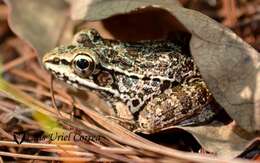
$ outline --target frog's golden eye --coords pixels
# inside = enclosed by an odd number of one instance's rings
[[[88,55],[84,53],[80,53],[74,58],[73,62],[73,66],[74,70],[79,76],[83,77],[87,77],[91,75],[95,69],[95,61]]]

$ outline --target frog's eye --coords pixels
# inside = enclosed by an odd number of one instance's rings
[[[93,59],[94,58],[92,58],[88,55],[84,53],[80,53],[74,58],[73,62],[73,66],[74,70],[78,75],[82,77],[86,77],[90,76],[95,69],[95,63]]]

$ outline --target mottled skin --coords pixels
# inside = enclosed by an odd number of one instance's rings
[[[75,37],[72,45],[59,47],[51,51],[44,56],[43,61],[44,66],[58,78],[80,89],[92,90],[98,92],[100,96],[106,100],[115,111],[116,115],[111,116],[115,121],[132,131],[147,133],[152,133],[160,131],[168,127],[179,124],[185,125],[198,124],[207,121],[213,117],[214,113],[208,106],[213,99],[205,83],[202,79],[191,57],[182,53],[180,48],[171,42],[165,41],[144,41],[132,43],[108,40],[103,39],[95,30],[88,30],[78,33]]]

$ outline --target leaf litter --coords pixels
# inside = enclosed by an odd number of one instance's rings
[[[78,20],[103,20],[84,23],[82,27],[96,27],[103,37],[114,39],[137,39],[118,34],[125,30],[119,31],[116,21],[125,18],[124,14],[130,17],[136,12],[138,16],[147,12],[160,14],[158,20],[164,27],[162,31],[164,35],[171,33],[186,32],[191,35],[190,44],[190,50],[193,57],[214,96],[234,121],[227,124],[217,121],[199,127],[173,127],[182,129],[192,134],[204,149],[219,156],[230,159],[242,153],[250,144],[254,144],[255,137],[259,136],[259,122],[259,53],[226,28],[200,13],[180,7],[180,3],[173,1],[156,2],[140,1],[96,1],[88,2],[84,0],[78,1],[69,1],[72,6],[71,17]],[[70,142],[71,146],[64,151],[66,144],[58,143],[51,147],[49,143],[27,143],[37,149],[46,151],[46,147],[52,148],[46,152],[56,151],[61,157],[53,157],[53,160],[109,161],[114,160],[129,162],[134,161],[170,161],[220,162],[228,160],[206,156],[183,152],[156,144],[124,129],[116,124],[110,122],[97,112],[106,112],[103,105],[90,106],[77,98],[73,100],[66,90],[66,86],[55,82],[53,87],[56,101],[58,107],[63,106],[60,112],[62,116],[61,118],[54,109],[41,102],[43,100],[49,104],[51,103],[51,95],[49,91],[50,79],[45,71],[41,69],[35,59],[37,55],[40,59],[44,53],[64,41],[60,39],[71,40],[71,32],[63,32],[67,29],[71,30],[75,23],[68,19],[68,7],[63,0],[53,3],[48,1],[45,5],[46,12],[35,12],[31,8],[41,7],[41,2],[27,2],[31,5],[24,5],[22,9],[17,6],[25,4],[14,0],[6,1],[10,8],[12,8],[9,21],[13,31],[32,46],[37,51],[23,49],[19,52],[21,56],[4,64],[3,71],[8,73],[9,78],[18,78],[18,83],[14,86],[1,81],[4,87],[6,83],[10,89],[16,86],[17,90],[3,96],[14,100],[7,103],[15,103],[22,108],[26,106],[49,117],[53,117],[63,127],[57,127],[63,130],[77,129],[84,134],[93,134],[102,135],[104,138],[100,144],[92,141],[87,144]],[[81,110],[84,120],[72,119],[70,114],[75,108]],[[5,131],[0,131],[1,135],[5,135],[5,141],[1,141],[2,145],[16,146]],[[18,156],[10,153],[2,153],[1,156],[8,156],[33,159],[33,156],[22,154]],[[51,16],[55,10],[56,14],[51,20],[40,23],[42,18]],[[26,121],[14,124],[29,129]],[[34,158],[47,160],[52,158],[39,155]],[[36,17],[31,19],[24,19],[32,14]],[[87,100],[97,98],[90,94]],[[23,9],[24,18],[18,16]],[[159,35],[149,35],[144,37],[157,37]],[[12,98],[16,93],[20,97]],[[130,27],[138,31],[138,27]],[[28,49],[28,45],[21,45]],[[28,80],[31,84],[24,84]],[[45,35],[47,29],[50,33]],[[72,157],[67,157],[69,152]],[[23,98],[23,100],[19,102],[19,98]],[[124,15],[121,19],[119,14]],[[110,5],[110,9],[105,8]],[[16,41],[12,44],[17,45]],[[31,107],[30,103],[35,105]]]

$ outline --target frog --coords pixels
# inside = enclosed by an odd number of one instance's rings
[[[199,71],[191,55],[184,52],[180,46],[169,40],[142,40],[133,42],[107,39],[103,38],[95,29],[88,29],[78,32],[74,37],[71,44],[58,46],[45,54],[42,60],[45,69],[58,79],[80,90],[95,92],[99,97],[103,99],[112,110],[114,114],[108,116],[111,121],[115,122],[133,132],[150,134],[162,131],[175,126],[199,125],[212,120],[216,113],[211,106],[214,99]]]

